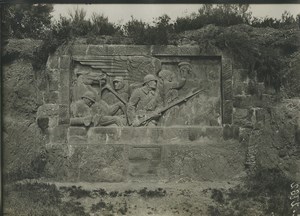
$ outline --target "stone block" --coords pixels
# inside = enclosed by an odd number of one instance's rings
[[[87,136],[87,131],[85,127],[69,127],[68,130],[68,136]]]
[[[49,128],[53,128],[58,126],[58,119],[60,119],[56,116],[54,117],[49,118]]]
[[[70,102],[70,71],[68,70],[60,70],[60,86],[59,93],[60,91],[59,97],[60,103],[63,104],[69,104]]]
[[[223,126],[223,136],[224,140],[233,139],[239,139],[239,127],[235,125],[231,125],[225,124],[227,125]]]
[[[132,147],[129,152],[129,160],[137,161],[142,160],[161,160],[161,148],[160,146],[146,147],[143,146],[139,147]]]
[[[60,104],[59,107],[59,124],[69,124],[70,120],[69,105]]]
[[[67,181],[68,164],[67,155],[67,147],[66,145],[56,144],[52,144],[54,145],[47,146],[46,160],[47,162],[45,166],[44,173],[46,177],[52,179],[50,180],[59,181]]]
[[[59,87],[59,81],[54,79],[50,79],[49,82],[49,91],[57,91]]]
[[[47,68],[52,69],[58,69],[59,67],[59,56],[57,55],[51,55],[48,57],[47,64]]]
[[[83,54],[85,55],[92,56],[96,56],[107,55],[107,45],[88,45],[85,53]],[[81,55],[83,55],[82,53]]]
[[[150,147],[146,147],[142,146],[143,147],[132,147],[129,152],[129,175],[132,177],[145,177],[158,174],[158,167],[161,161],[161,147],[157,146]]]
[[[257,88],[258,96],[260,96],[264,94],[266,90],[265,89],[265,84],[262,82],[258,83],[257,84]]]
[[[122,131],[121,133],[122,128],[112,127],[93,127],[95,128],[90,128],[88,132],[88,142],[92,144],[94,143],[103,144],[115,143],[119,143],[120,138]]]
[[[105,55],[119,55],[136,56],[150,56],[151,54],[151,47],[146,45],[107,45],[107,54]]]
[[[163,145],[164,150],[163,159],[158,168],[160,175],[162,175],[164,170],[164,174],[169,181],[178,181],[184,178],[188,178],[197,181],[214,181],[227,179],[231,179],[243,172],[244,168],[245,153],[237,150],[239,145],[238,141],[231,139],[224,141],[220,141],[203,145]]]
[[[88,46],[89,45],[73,45],[70,50],[73,57],[74,56],[85,56],[87,52]]]
[[[134,177],[139,177],[150,178],[158,175],[158,167],[160,163],[160,161],[156,160],[143,160],[141,161],[131,161],[129,165],[129,175],[131,178]]]
[[[258,96],[244,95],[236,95],[233,100],[234,102],[234,107],[240,108],[244,108],[261,107],[259,108],[267,107],[271,106],[271,105],[274,101],[274,97],[271,95],[263,94],[259,97]]]
[[[50,143],[66,143],[67,141],[67,132],[69,125],[65,125],[67,124],[63,125],[58,125],[58,126],[53,128],[49,128],[49,132],[50,136],[49,135]]]
[[[200,48],[197,46],[178,46],[178,55],[187,56],[196,56],[200,54]]]
[[[170,55],[177,56],[178,54],[178,48],[177,46],[167,45],[154,45],[152,46],[151,47],[151,55],[156,56],[162,56],[166,55],[164,56]]]
[[[44,95],[44,102],[47,103],[51,104],[55,104],[59,102],[59,98],[58,94],[59,95],[58,91],[52,91],[48,92],[45,92]]]
[[[222,81],[228,80],[232,80],[232,64],[231,60],[226,58],[227,59],[222,59]]]
[[[239,142],[245,146],[247,146],[250,139],[250,137],[252,129],[246,128],[240,128],[239,131]]]
[[[122,182],[126,180],[127,176],[128,169],[128,165],[127,152],[123,145],[77,145],[79,144],[71,146],[73,152],[69,157],[69,166],[68,175],[69,181],[75,181],[98,182]]]
[[[235,97],[234,95],[233,101],[233,105],[235,108],[239,108],[244,109],[250,108],[254,106],[254,101],[253,96],[249,95],[236,95]]]
[[[232,80],[230,79],[231,80],[227,80],[223,81],[222,85],[223,87],[223,96],[224,100],[232,100],[233,95]]]
[[[37,117],[48,117],[55,116],[59,114],[59,105],[55,104],[45,104],[41,105],[38,109],[37,113]]]
[[[234,82],[246,82],[248,78],[248,74],[249,74],[247,69],[233,69],[233,76]]]
[[[212,138],[218,139],[222,137],[222,127],[208,127],[207,126],[206,131],[205,133],[207,137]]]
[[[123,144],[140,145],[157,144],[164,143],[175,144],[185,142],[198,142],[204,139],[220,139],[222,136],[222,127],[218,126],[183,126],[181,127],[137,127],[139,128],[131,127],[100,127],[90,128],[88,132],[88,143],[93,144]]]
[[[238,81],[234,81],[233,84],[233,95],[243,95],[248,94],[248,84],[245,82]]]
[[[225,100],[223,103],[223,122],[221,123],[226,124],[231,124],[232,122],[233,106],[233,102],[230,100]]]
[[[253,111],[255,111],[255,121],[258,122],[262,122],[260,121],[264,122],[265,120],[266,110],[263,108],[257,108]]]
[[[252,119],[253,115],[253,113],[251,109],[244,109],[236,108],[234,109],[233,118],[233,124],[237,125],[241,127],[247,127],[251,128],[253,125]]]
[[[60,69],[70,69],[71,63],[71,57],[68,55],[64,55],[60,57]]]
[[[87,145],[88,141],[87,136],[80,136],[72,135],[74,136],[69,136],[67,137],[68,143],[77,144],[83,144]]]

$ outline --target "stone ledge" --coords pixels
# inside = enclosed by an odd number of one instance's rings
[[[151,56],[149,55],[158,56],[166,56],[164,55],[181,56],[222,56],[222,53],[216,52],[205,53],[200,50],[199,46],[184,46],[186,45],[181,46],[167,45],[163,46],[157,45],[74,45],[70,50],[73,57],[80,56],[88,56],[86,55],[93,56],[117,55],[138,56]]]
[[[180,180],[183,176],[197,181],[208,180],[229,180],[244,170],[243,162],[245,159],[245,151],[241,149],[236,140],[221,141],[215,140],[210,143],[202,145],[187,145],[183,144],[177,145],[167,144],[162,146],[155,144],[146,146],[134,144],[135,145],[122,145],[118,144],[106,145],[97,145],[93,144],[89,145],[79,144],[59,145],[57,146],[63,149],[66,145],[68,149],[64,151],[57,162],[47,163],[47,168],[55,174],[56,169],[62,173],[60,176],[53,176],[54,181],[60,179],[65,181],[76,182],[86,181],[87,182],[127,182],[131,180],[137,181],[143,178],[146,182],[150,180],[159,181],[159,180],[176,181]],[[55,157],[58,151],[52,152],[50,146],[48,153]]]
[[[264,94],[263,93],[260,97],[256,96],[248,95],[238,95],[234,96],[233,102],[233,106],[237,108],[242,108],[261,107],[265,107],[269,105],[274,102],[274,99],[272,95]]]
[[[100,127],[90,128],[88,132],[88,136],[87,143],[92,144],[96,143],[107,144],[143,144],[164,143],[173,144],[193,142],[197,142],[210,139],[222,139],[222,127],[187,126],[185,127],[142,127],[138,128],[128,127]]]

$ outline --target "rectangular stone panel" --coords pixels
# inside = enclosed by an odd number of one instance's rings
[[[59,107],[59,124],[69,124],[70,120],[70,118],[69,105],[67,104],[60,104]]]
[[[158,170],[157,169],[160,163],[160,161],[156,160],[144,160],[142,161],[138,161],[130,162],[129,167],[129,177],[153,177],[157,176],[158,172]]]
[[[71,61],[71,57],[68,55],[64,55],[60,57],[60,62],[59,60],[60,66],[60,68],[63,69],[70,69]]]
[[[232,80],[231,79],[223,81],[223,99],[226,100],[232,100],[233,94],[232,84]]]
[[[151,47],[147,45],[108,45],[107,48],[107,54],[105,55],[117,55],[142,56],[150,56],[151,54]]]
[[[68,158],[69,166],[68,171],[69,181],[102,182],[121,182],[126,181],[128,169],[127,155],[125,145],[92,145],[80,144],[68,146],[71,153]]]
[[[231,100],[225,100],[223,103],[223,124],[231,124],[232,122],[233,106],[233,104]]]
[[[59,56],[57,55],[50,55],[47,62],[47,68],[50,69],[58,69],[59,67]]]
[[[229,80],[233,79],[232,78],[232,63],[230,59],[224,58],[226,59],[222,59],[222,81]]]
[[[68,70],[61,69],[60,72],[60,89],[59,87],[60,95],[60,103],[63,104],[69,104],[70,102],[70,71]]]
[[[74,56],[85,56],[88,48],[88,45],[73,45],[70,50],[73,57]]]
[[[90,128],[88,132],[88,144],[122,144],[139,145],[158,144],[162,143],[175,144],[185,142],[200,142],[206,138],[220,139],[222,135],[222,127],[220,126],[211,127],[207,126],[184,126],[178,127],[118,127],[100,127]]]
[[[158,167],[161,161],[161,148],[159,147],[131,147],[129,151],[129,176],[134,177],[144,177],[153,175],[156,176],[158,172]]]
[[[68,125],[66,124],[62,124],[53,128],[49,128],[49,133],[50,135],[49,140],[50,138],[50,143],[66,143],[67,141],[67,135]]]
[[[132,147],[129,152],[129,160],[139,161],[140,160],[160,160],[161,156],[161,148],[159,147]]]
[[[68,135],[71,136],[85,136],[87,135],[87,131],[85,127],[69,127],[68,131]]]

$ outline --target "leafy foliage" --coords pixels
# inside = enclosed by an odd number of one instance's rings
[[[186,17],[180,17],[175,21],[174,28],[176,32],[179,32],[187,30],[198,29],[203,27],[209,24],[213,24],[217,26],[228,26],[240,24],[250,24],[251,13],[247,12],[249,7],[250,6],[245,4],[241,5],[230,5],[232,4],[218,5],[214,6],[210,4],[206,4],[201,7],[198,12]]]
[[[292,73],[287,70],[289,62],[289,57],[295,52],[299,50],[300,38],[299,34],[300,18],[300,14],[296,18],[288,12],[283,13],[281,19],[268,18],[268,17],[262,19],[253,17],[249,9],[249,5],[233,5],[231,4],[215,5],[208,4],[201,7],[198,12],[185,17],[178,17],[173,24],[169,16],[163,15],[157,18],[151,25],[140,20],[133,18],[122,26],[110,23],[107,17],[102,14],[94,14],[87,20],[86,13],[83,9],[77,9],[73,12],[69,12],[69,17],[62,17],[54,23],[50,23],[52,6],[48,5],[27,5],[22,8],[18,5],[9,7],[5,16],[5,29],[9,32],[11,37],[27,37],[40,38],[44,41],[40,49],[36,51],[36,60],[34,66],[35,69],[40,69],[45,66],[49,54],[54,52],[58,47],[71,41],[76,38],[81,37],[86,38],[87,43],[120,43],[124,34],[130,39],[129,43],[150,45],[151,44],[167,45],[168,44],[177,44],[176,38],[180,37],[181,32],[198,29],[201,33],[189,38],[187,38],[198,42],[199,46],[206,50],[219,49],[223,51],[229,51],[235,59],[249,69],[247,76],[253,77],[257,76],[258,80],[265,82],[266,85],[272,86],[278,91],[284,87],[286,91],[292,90],[285,85],[292,84],[288,75]],[[110,40],[99,38],[102,35],[111,35]],[[260,29],[266,28],[267,32],[263,32],[253,28],[251,26]],[[275,29],[280,29],[280,31],[275,31]],[[291,95],[288,91],[287,95]]]
[[[52,5],[48,4],[37,4],[33,5],[27,4],[17,4],[11,5],[6,7],[5,10],[4,21],[7,28],[8,33],[7,34],[13,37],[20,38],[28,38],[28,37],[32,38],[41,39],[45,34],[46,30],[50,29],[51,23],[51,13],[53,9]]]
[[[124,25],[124,34],[132,38],[135,44],[169,44],[170,37],[173,32],[173,27],[170,23],[171,18],[167,15],[163,15],[159,17],[154,21],[154,26],[151,26],[140,20],[134,19],[132,16],[132,20],[128,22]]]

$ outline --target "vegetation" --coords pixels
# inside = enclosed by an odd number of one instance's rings
[[[230,51],[237,60],[247,66],[249,70],[247,75],[251,77],[257,75],[259,81],[263,81],[266,85],[274,87],[277,91],[284,90],[285,96],[290,97],[294,96],[300,93],[299,88],[294,78],[300,76],[295,67],[291,69],[287,69],[299,48],[299,39],[300,14],[296,18],[288,12],[283,13],[281,19],[269,18],[257,18],[252,16],[248,5],[234,5],[228,4],[215,6],[208,4],[201,7],[198,12],[185,17],[178,17],[173,23],[168,15],[159,16],[151,25],[132,17],[132,19],[122,26],[111,23],[103,14],[94,14],[88,19],[84,10],[80,9],[70,12],[68,17],[62,17],[57,21],[51,23],[51,13],[53,9],[51,5],[37,4],[35,5],[11,5],[5,10],[4,19],[4,30],[3,34],[4,38],[31,38],[43,40],[43,44],[35,53],[34,69],[38,70],[44,67],[49,54],[54,52],[58,47],[69,42],[78,37],[85,37],[88,43],[95,43],[98,37],[104,35],[114,36],[116,38],[109,42],[117,44],[121,37],[126,37],[131,38],[133,44],[177,44],[178,35],[182,32],[191,30],[207,28],[208,30],[198,35],[198,38],[189,38],[197,41],[200,47],[204,47],[204,49],[220,49],[226,51]],[[258,28],[268,28],[268,37],[262,32],[257,34],[250,26]],[[206,28],[210,25],[217,27]],[[281,29],[277,32],[275,29]]]
[[[292,183],[291,179],[287,177],[278,169],[267,169],[259,168],[256,173],[248,178],[243,186],[240,185],[226,192],[214,189],[212,191],[212,198],[218,203],[217,207],[213,206],[209,206],[209,212],[211,216],[222,215],[226,216],[239,215],[272,215],[276,216],[287,215],[292,215],[292,211],[290,207],[290,184]]]

